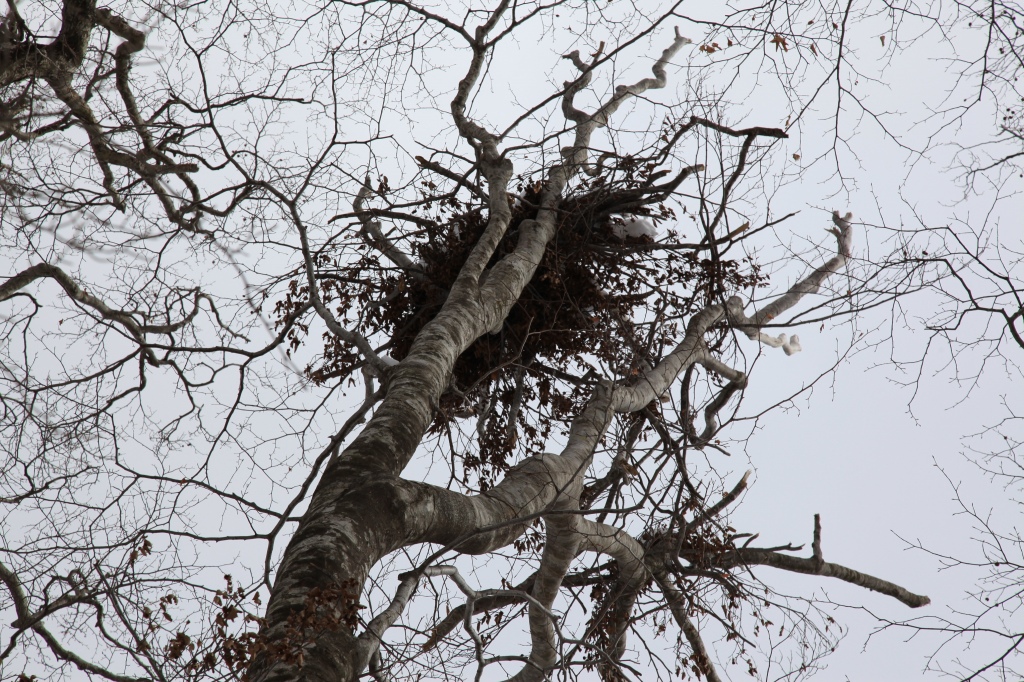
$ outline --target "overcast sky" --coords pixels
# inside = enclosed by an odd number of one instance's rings
[[[964,437],[993,424],[1007,414],[1004,401],[1021,408],[1021,375],[995,361],[986,366],[975,386],[955,381],[978,374],[982,356],[964,352],[951,367],[941,348],[934,348],[915,388],[911,375],[897,374],[889,359],[920,360],[928,338],[921,321],[938,302],[924,293],[900,303],[907,316],[894,319],[892,306],[876,308],[855,320],[798,328],[803,351],[790,357],[777,350],[763,348],[737,416],[744,419],[796,393],[800,396],[759,420],[738,421],[722,437],[735,440],[732,457],[713,461],[730,483],[752,468],[753,480],[731,522],[740,531],[761,533],[759,545],[804,544],[808,554],[814,514],[822,514],[824,558],[891,581],[932,598],[933,605],[913,612],[897,602],[836,581],[758,569],[760,579],[794,596],[826,598],[855,608],[838,608],[833,616],[850,630],[819,679],[882,682],[916,679],[942,640],[901,630],[884,631],[862,650],[878,621],[867,612],[895,620],[928,614],[944,617],[969,605],[962,599],[978,575],[965,570],[939,571],[939,559],[907,546],[915,541],[942,554],[977,557],[974,528],[953,497],[957,485],[964,499],[1009,528],[1016,523],[1017,507],[1010,493],[992,484],[964,456]],[[1022,197],[981,188],[980,195],[965,196],[959,173],[952,166],[957,146],[983,138],[995,115],[983,106],[943,129],[933,116],[956,86],[946,39],[905,24],[900,37],[918,39],[911,51],[893,52],[895,36],[883,16],[850,27],[851,58],[865,71],[844,82],[881,119],[873,120],[847,98],[836,129],[834,93],[826,88],[767,165],[762,186],[748,195],[748,210],[761,222],[799,211],[765,240],[761,254],[777,274],[770,291],[779,291],[808,269],[787,258],[788,249],[813,259],[833,248],[829,216],[833,209],[855,213],[854,257],[872,258],[891,249],[892,227],[955,223],[1003,229],[1001,238],[1020,249]],[[405,183],[418,171],[412,158],[430,146],[455,148],[458,142],[443,112],[466,63],[462,52],[443,50],[431,54],[433,69],[419,81],[407,73],[404,94],[351,120],[350,138],[381,133],[395,136],[352,163],[354,178],[368,169]],[[710,89],[731,83],[724,114],[730,125],[783,127],[804,102],[788,100],[778,85],[770,59],[796,59],[800,52],[768,51],[757,75],[751,61],[701,71],[713,59],[699,50],[704,28],[680,19],[679,31],[696,41],[676,56],[666,90],[648,93],[649,102],[622,108],[615,123],[642,133],[660,124],[659,102],[673,103],[691,92],[699,75]],[[616,36],[576,34],[569,27],[502,46],[472,104],[472,113],[499,130],[574,75],[561,55],[575,47],[583,50]],[[651,62],[671,37],[670,23],[598,74],[593,91],[648,75]],[[332,395],[316,426],[279,446],[283,454],[297,442],[310,460],[362,397],[358,389],[344,400]],[[184,404],[167,377],[154,370],[143,403],[156,414]],[[270,384],[261,388],[308,407],[325,395],[292,376],[287,385]],[[563,124],[553,103],[521,128],[526,140]],[[279,146],[300,148],[319,134],[288,121]],[[255,440],[278,428],[271,415],[245,432]],[[496,586],[500,577],[484,568],[472,578],[481,587]],[[262,567],[262,545],[254,559],[225,552],[225,560]],[[162,68],[158,34],[152,36],[149,68]],[[240,473],[229,453],[220,466],[225,482]],[[428,472],[421,457],[407,473],[440,476],[439,469]],[[822,64],[797,88],[809,88],[830,65]],[[227,286],[241,287],[233,271],[225,270],[219,275]],[[318,205],[309,210],[326,215],[351,207]],[[695,3],[688,11],[718,11],[717,3]],[[974,38],[964,37],[956,47],[969,53]],[[939,653],[945,662],[957,655],[956,645]],[[726,668],[735,680],[746,678],[739,668]],[[259,443],[277,457],[275,440]],[[743,341],[747,353],[756,355],[756,343]],[[142,434],[138,445],[140,452],[152,446]],[[234,396],[229,382],[215,390]],[[288,47],[301,57],[303,42]],[[799,392],[817,379],[814,391]]]

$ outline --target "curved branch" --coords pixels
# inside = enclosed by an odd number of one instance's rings
[[[298,213],[293,205],[289,207],[293,221],[299,234],[301,247],[305,268],[310,300],[315,310],[333,334],[344,341],[356,347],[367,361],[381,374],[386,374],[393,362],[389,363],[379,356],[366,339],[360,334],[343,327],[332,312],[326,306],[320,296],[317,285],[313,260],[306,227]]]
[[[836,255],[819,267],[804,279],[794,285],[784,294],[749,317],[744,314],[742,300],[736,296],[730,298],[725,305],[730,325],[742,331],[753,340],[757,340],[771,347],[782,347],[786,354],[790,355],[800,350],[798,337],[794,336],[788,340],[784,334],[777,337],[772,337],[760,331],[765,325],[794,306],[807,294],[815,293],[826,280],[844,268],[852,253],[852,212],[842,216],[835,210],[832,216],[835,227],[827,230],[837,237],[838,246]]]
[[[606,615],[615,629],[611,639],[611,649],[608,653],[612,661],[618,662],[625,652],[626,636],[632,617],[632,613],[637,597],[653,576],[645,563],[646,551],[640,543],[625,531],[606,524],[581,519],[578,530],[582,538],[583,549],[611,556],[616,562],[618,569],[618,579],[609,592],[609,598],[613,600],[611,613]]]
[[[18,617],[13,626],[21,629],[29,629],[40,637],[57,658],[72,664],[85,673],[95,675],[116,682],[148,682],[143,678],[139,678],[116,674],[83,658],[61,645],[53,635],[42,624],[43,615],[32,613],[27,596],[16,574],[0,562],[0,581],[6,586]],[[77,600],[72,599],[65,603],[72,603]]]
[[[39,263],[7,279],[0,287],[0,302],[12,297],[35,280],[43,278],[50,278],[56,281],[73,300],[97,312],[104,319],[120,324],[141,346],[149,363],[155,366],[164,364],[165,360],[158,359],[145,339],[146,333],[167,334],[175,332],[191,322],[199,312],[199,298],[209,298],[197,291],[194,294],[193,310],[179,322],[163,325],[154,325],[140,324],[132,314],[111,307],[105,302],[82,287],[69,275],[57,266],[46,263]]]
[[[353,202],[353,210],[361,224],[360,234],[366,243],[378,251],[395,265],[409,273],[418,280],[424,280],[422,269],[406,254],[384,235],[379,221],[373,219],[370,214],[364,209],[364,205],[372,190],[370,178],[367,175]]]

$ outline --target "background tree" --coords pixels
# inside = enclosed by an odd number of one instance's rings
[[[947,614],[913,618],[899,623],[900,628],[938,637],[937,651],[928,664],[929,669],[959,679],[1012,679],[1020,675],[1024,631],[1020,619],[1024,565],[1022,558],[1024,542],[1016,529],[1015,510],[1022,481],[1022,404],[1014,391],[999,396],[995,410],[977,423],[964,426],[961,456],[979,468],[992,487],[988,499],[974,491],[972,476],[957,474],[949,458],[938,459],[963,516],[969,521],[974,552],[944,544],[912,542],[912,547],[932,555],[943,569],[956,573],[967,591],[966,603]],[[942,285],[929,292],[935,305],[930,314],[918,321],[927,334],[917,353],[898,363],[908,387],[916,394],[937,379],[947,378],[958,387],[948,393],[952,401],[966,401],[974,394],[991,392],[993,376],[1017,386],[1023,380],[1021,361],[1024,344],[1024,288],[1021,277],[1022,241],[1017,231],[996,221],[975,220],[972,227],[962,223],[939,227],[921,226],[904,231],[915,268],[930,271],[929,277]],[[1013,161],[1007,157],[985,172],[991,174],[983,180],[1009,190],[1009,197],[1019,190],[1018,177],[1006,172]],[[968,173],[973,180],[981,176],[981,170]]]
[[[1024,242],[1015,218],[1022,188],[1022,115],[1024,111],[1024,28],[1019,7],[1013,3],[958,3],[941,27],[944,32],[969,29],[963,39],[954,41],[955,58],[948,68],[957,76],[946,97],[933,110],[933,136],[940,137],[945,128],[957,135],[928,154],[945,162],[960,182],[942,222],[914,208],[905,224],[894,230],[905,257],[899,269],[916,272],[925,283],[924,306],[918,306],[908,318],[897,308],[891,319],[909,322],[893,332],[895,353],[890,357],[897,382],[907,387],[913,411],[920,395],[945,378],[950,384],[947,405],[966,402],[1001,391],[989,401],[993,409],[975,422],[963,424],[959,458],[976,466],[991,485],[983,494],[969,473],[958,473],[956,457],[937,455],[936,463],[948,481],[961,516],[968,521],[974,552],[947,542],[910,541],[909,545],[935,558],[937,566],[956,575],[966,591],[965,601],[942,613],[882,623],[929,638],[936,647],[925,668],[945,678],[999,680],[1020,678],[1024,628],[1020,621],[1023,545],[1015,523],[1021,478],[1022,408],[1018,391],[1002,389],[1022,382],[1021,352],[1024,348],[1024,287],[1021,268]]]
[[[776,195],[788,178],[782,144],[825,104],[834,102],[832,158],[839,170],[848,105],[860,105],[852,30],[878,22],[876,8],[795,3],[701,18],[686,16],[682,7],[497,2],[487,10],[394,2],[201,6],[69,1],[9,6],[0,33],[0,131],[6,280],[0,286],[3,346],[2,608],[13,617],[0,657],[8,677],[335,679],[508,674],[519,680],[597,672],[607,680],[649,674],[718,678],[717,663],[752,672],[787,639],[790,673],[805,675],[834,644],[834,624],[811,603],[782,599],[761,582],[761,566],[838,578],[920,607],[928,598],[825,560],[816,519],[809,554],[794,546],[763,547],[727,520],[750,479],[726,480],[717,470],[734,445],[728,431],[762,350],[799,351],[792,326],[838,320],[935,281],[900,252],[862,258],[853,218],[835,214],[825,239],[789,240],[797,205]],[[738,72],[759,75],[757,106],[737,106]],[[694,46],[675,24],[707,32]],[[552,45],[526,61],[523,45]]]

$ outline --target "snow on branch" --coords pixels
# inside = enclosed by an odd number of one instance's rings
[[[614,236],[619,239],[648,237],[652,239],[656,238],[657,234],[657,228],[651,220],[645,217],[626,214],[621,216],[620,220],[611,223],[611,231]]]

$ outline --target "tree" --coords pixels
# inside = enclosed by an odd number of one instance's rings
[[[1021,471],[1022,414],[1019,396],[1011,392],[1001,396],[995,410],[965,433],[961,454],[978,467],[994,488],[988,500],[965,491],[960,481],[944,471],[962,515],[969,520],[975,551],[958,548],[952,542],[941,545],[913,541],[910,546],[934,556],[941,568],[957,573],[965,587],[966,603],[946,613],[911,618],[901,622],[885,621],[884,627],[896,627],[924,635],[939,635],[935,653],[928,662],[928,669],[962,680],[1019,678],[1024,632],[1020,619],[1024,566],[1021,559],[1024,542],[1016,528],[1013,513],[1022,482]],[[931,293],[936,304],[921,325],[927,330],[926,343],[912,361],[900,363],[915,394],[933,380],[929,373],[951,379],[961,390],[951,393],[951,400],[967,401],[973,393],[992,392],[988,385],[992,376],[1005,377],[1013,386],[1022,380],[1021,354],[1024,349],[1024,289],[1021,278],[1021,239],[1010,230],[1000,234],[1001,224],[976,221],[973,225],[921,226],[906,231],[908,248],[916,267],[929,271],[928,278],[939,285]],[[994,182],[1003,183],[1009,161],[1001,161]],[[945,457],[938,462],[942,468],[950,465]]]
[[[972,476],[958,479],[952,459],[940,454],[936,458],[962,516],[969,523],[974,552],[951,539],[940,544],[911,540],[907,545],[934,557],[940,569],[956,574],[964,586],[965,600],[942,613],[915,616],[898,622],[882,618],[882,629],[896,629],[935,641],[935,652],[927,661],[926,670],[945,678],[968,680],[1020,679],[1024,625],[1020,621],[1024,580],[1024,544],[1015,525],[1021,479],[1022,408],[1018,392],[994,393],[993,376],[1012,387],[1021,383],[1024,345],[1024,286],[1021,269],[1024,244],[1014,219],[1022,187],[1021,146],[1024,109],[1024,34],[1019,7],[1003,3],[956,2],[943,28],[952,36],[958,26],[981,31],[963,42],[949,68],[956,76],[947,96],[934,108],[935,122],[958,135],[944,144],[952,153],[942,154],[962,184],[941,222],[914,208],[907,222],[894,230],[904,258],[892,265],[902,273],[914,272],[927,304],[914,306],[909,338],[896,330],[895,352],[890,358],[896,380],[910,390],[911,410],[921,394],[932,390],[936,379],[949,381],[947,406],[989,397],[989,411],[965,426],[959,456],[976,467],[991,484],[987,498],[972,491]],[[902,319],[904,311],[894,311],[891,320]]]
[[[878,577],[825,561],[817,518],[808,557],[793,546],[762,547],[727,521],[749,478],[725,480],[719,458],[731,452],[728,431],[761,350],[800,351],[790,327],[837,321],[922,285],[904,280],[906,258],[857,258],[857,227],[850,214],[834,213],[827,243],[783,249],[774,237],[796,221],[771,209],[783,140],[804,122],[826,84],[851,99],[847,31],[874,12],[790,3],[787,18],[757,9],[714,18],[694,54],[726,56],[680,78],[682,9],[498,2],[490,10],[435,8],[398,1],[312,5],[289,15],[259,3],[211,8],[158,3],[98,9],[91,0],[66,0],[58,5],[9,6],[0,33],[0,142],[4,147],[3,404],[2,608],[15,617],[0,657],[11,676],[84,674],[112,680],[246,677],[253,680],[455,677],[503,668],[518,681],[595,670],[605,679],[627,679],[638,667],[717,680],[717,659],[757,672],[757,649],[791,637],[794,676],[809,672],[834,643],[828,615],[776,595],[760,582],[763,566],[843,580],[921,607],[928,599]],[[757,71],[757,59],[778,66],[775,94],[794,98],[766,119],[734,123],[729,90],[714,79],[724,63]],[[517,78],[514,67],[533,72],[514,107],[491,110],[487,85]],[[515,62],[510,46],[541,41],[567,51],[562,61]],[[796,87],[824,64],[817,90]],[[491,568],[477,570],[465,557],[489,557]],[[341,399],[361,385],[359,406]],[[843,146],[836,112],[834,148]]]

